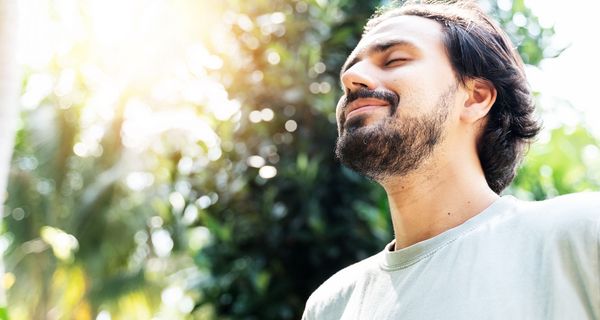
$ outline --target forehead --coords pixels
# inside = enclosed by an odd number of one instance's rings
[[[398,42],[399,41],[409,44],[416,49],[423,52],[436,53],[440,53],[444,54],[445,50],[442,39],[442,28],[440,24],[433,20],[417,16],[404,15],[389,18],[381,22],[364,34],[359,43],[348,58],[348,62],[354,59],[361,59],[382,44]]]
[[[363,36],[362,40],[371,40],[377,38],[388,36],[398,36],[415,37],[427,41],[440,41],[442,33],[441,25],[437,22],[433,20],[418,16],[408,15],[398,15],[384,20],[372,28],[368,33]]]

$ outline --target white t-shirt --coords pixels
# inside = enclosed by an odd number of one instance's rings
[[[332,276],[313,293],[307,302],[303,320],[354,319],[413,319],[417,320],[438,319],[600,319],[600,193],[580,193],[538,202],[524,202],[510,196],[503,196],[482,212],[464,223],[437,236],[397,251],[389,251],[389,244],[384,251],[344,269]]]

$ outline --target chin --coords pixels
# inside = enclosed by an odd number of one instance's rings
[[[352,131],[363,128],[368,128],[377,126],[381,125],[381,124],[385,117],[375,115],[371,114],[362,114],[360,115],[356,115],[346,120],[343,127],[345,131],[351,132]]]

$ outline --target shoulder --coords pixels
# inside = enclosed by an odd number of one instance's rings
[[[351,265],[339,271],[333,275],[316,289],[307,300],[304,312],[303,319],[310,319],[335,318],[339,318],[351,296],[354,291],[370,274],[374,274],[379,268],[381,252],[368,258]]]
[[[551,199],[540,201],[525,201],[517,200],[519,211],[533,215],[540,215],[541,217],[554,218],[561,220],[578,220],[580,219],[597,221],[600,217],[600,192],[584,192],[580,193],[576,193],[559,196]]]
[[[564,236],[569,235],[569,238],[575,238],[582,239],[582,237],[589,240],[600,238],[600,192],[584,192],[559,196],[551,199],[540,201],[529,201],[515,200],[515,211],[517,219],[522,226],[534,233],[537,231],[548,234],[553,234],[557,236]]]

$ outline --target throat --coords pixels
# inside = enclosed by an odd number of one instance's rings
[[[448,188],[444,186],[440,186],[429,189],[425,188],[421,185],[416,187],[398,186],[399,190],[392,192],[387,190],[391,216],[395,235],[395,250],[401,249],[434,237],[450,229],[460,225],[483,211],[500,197],[487,186],[484,179],[485,185],[475,188],[470,188],[470,192],[460,192],[458,188]]]

